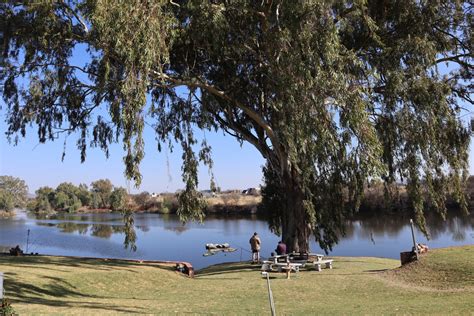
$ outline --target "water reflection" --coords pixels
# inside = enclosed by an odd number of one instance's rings
[[[176,233],[176,235],[179,235],[188,230],[189,228],[183,225],[184,226],[165,226],[164,229],[168,231],[171,231]]]
[[[87,224],[81,224],[70,222],[63,222],[61,223],[57,223],[56,225],[60,230],[61,232],[70,233],[74,233],[76,232],[83,235],[87,234],[89,225]]]
[[[366,239],[375,239],[378,237],[388,237],[395,238],[406,228],[409,218],[401,216],[391,215],[383,215],[385,216],[358,217],[351,221],[346,221],[346,235],[342,238],[349,239],[356,237]],[[427,239],[434,240],[450,236],[453,241],[464,241],[469,237],[467,232],[474,229],[474,215],[470,216],[450,213],[444,222],[438,214],[431,214],[426,217],[426,222],[429,235]]]
[[[49,222],[36,222],[36,225],[40,226],[53,227],[57,227],[61,233],[75,233],[81,235],[88,235],[101,238],[110,238],[114,234],[124,234],[124,228],[122,225],[112,224],[92,224],[72,222],[66,221],[68,222],[57,222],[53,223]],[[147,233],[150,229],[147,225],[137,225],[136,229]]]
[[[47,218],[43,217],[37,217],[36,225],[50,227],[56,227],[63,233],[74,233],[82,235],[88,235],[101,238],[109,238],[114,234],[124,234],[121,214],[98,214],[76,215],[63,214]],[[238,216],[208,216],[203,223],[192,223],[184,224],[175,216],[167,214],[160,217],[155,214],[135,214],[136,229],[146,233],[150,231],[150,226],[155,226],[157,218],[163,225],[163,229],[172,232],[178,236],[192,228],[211,229],[220,228],[227,234],[240,234],[243,230],[241,226],[244,219],[246,227],[252,222],[261,222],[265,220],[254,215],[250,217]],[[351,239],[355,238],[369,240],[374,243],[380,238],[395,238],[406,228],[409,218],[393,215],[386,215],[382,216],[360,216],[345,222],[345,235],[340,239]],[[426,217],[426,221],[430,239],[436,240],[443,236],[450,236],[453,241],[464,241],[473,237],[468,232],[474,229],[474,216],[468,216],[457,214],[449,214],[445,221],[438,215],[432,214]]]
[[[109,238],[115,233],[123,233],[124,230],[122,226],[118,226],[99,224],[95,224],[91,225],[91,236],[93,236],[103,238]]]

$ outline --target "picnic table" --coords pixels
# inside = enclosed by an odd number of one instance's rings
[[[318,261],[322,260],[325,255],[324,254],[312,253],[308,253],[308,256],[312,257],[316,257]]]
[[[299,263],[281,262],[268,261],[264,261],[262,267],[261,271],[274,271],[275,268],[278,272],[285,272],[286,274],[287,279],[291,279],[290,278],[291,271],[298,273],[300,268],[303,264]]]
[[[264,271],[272,271],[276,270],[279,272],[286,271],[288,279],[291,271],[299,272],[300,267],[303,267],[309,264],[315,267],[316,271],[321,271],[323,265],[327,268],[332,269],[332,265],[333,259],[323,259],[325,255],[314,253],[292,253],[284,255],[276,255],[271,257],[267,260],[263,262],[261,270]],[[311,257],[314,260],[310,260]]]
[[[332,269],[332,265],[333,259],[327,259],[325,260],[318,260],[313,262],[313,264],[317,271],[321,271],[321,265],[325,264],[324,265],[329,269]]]
[[[291,262],[293,262],[307,264],[305,263],[314,261],[314,257],[318,261],[323,260],[321,259],[325,256],[323,254],[313,253],[308,253],[302,252],[304,253],[297,252],[293,252],[289,254],[288,254],[290,263]]]

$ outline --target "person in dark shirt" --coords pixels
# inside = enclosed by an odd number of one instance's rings
[[[278,256],[279,255],[285,255],[287,250],[287,247],[285,243],[282,242],[284,241],[279,241],[279,242],[276,249],[275,250]]]

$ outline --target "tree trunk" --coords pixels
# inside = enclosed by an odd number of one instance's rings
[[[297,177],[293,174],[293,176],[289,175],[285,176],[286,181],[282,185],[285,189],[286,201],[282,218],[282,239],[287,246],[288,252],[309,252],[309,240],[311,231],[310,230],[308,224],[307,216],[303,205],[304,195],[297,181]]]

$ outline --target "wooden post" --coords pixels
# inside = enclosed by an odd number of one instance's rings
[[[286,268],[286,273],[287,279],[290,279],[291,269],[290,265],[288,262]]]
[[[29,247],[29,243],[30,229],[28,229],[27,232],[27,239],[26,250],[26,254],[28,254]]]
[[[417,261],[418,259],[418,249],[417,244],[415,238],[414,228],[414,224],[412,219],[410,219],[411,229],[412,236],[414,247],[414,251],[415,253]]]

